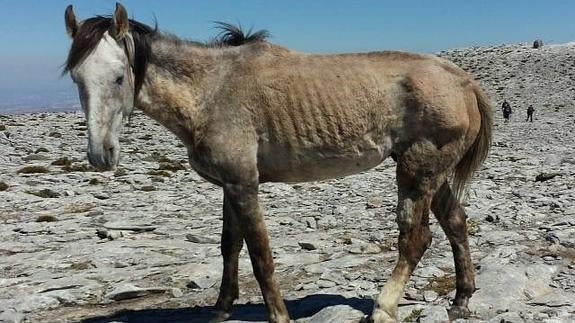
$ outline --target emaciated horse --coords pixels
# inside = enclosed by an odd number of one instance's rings
[[[270,322],[289,322],[289,316],[278,287],[263,214],[258,202],[258,185],[263,182],[300,182],[339,177],[364,171],[377,165],[390,156],[396,161],[398,191],[397,222],[399,226],[399,256],[396,266],[377,299],[371,318],[373,322],[394,322],[404,286],[430,243],[429,210],[434,213],[451,243],[456,271],[456,293],[452,309],[465,311],[474,290],[474,270],[469,251],[465,213],[458,199],[466,183],[485,158],[490,145],[492,119],[488,99],[470,76],[452,63],[433,56],[393,52],[328,55],[311,55],[296,52],[265,42],[265,32],[248,36],[228,26],[222,41],[213,47],[181,40],[128,18],[125,8],[118,4],[112,17],[94,17],[78,23],[70,5],[65,12],[66,29],[73,41],[65,67],[77,85],[88,128],[90,163],[103,169],[113,169],[119,162],[119,137],[124,119],[135,106],[175,133],[187,147],[190,165],[205,179],[223,188],[223,230],[221,244],[224,267],[214,321],[227,319],[238,293],[238,254],[246,241],[254,273],[262,292]],[[453,191],[448,181],[453,174]]]

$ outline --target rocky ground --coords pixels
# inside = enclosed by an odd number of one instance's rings
[[[196,175],[186,163],[186,151],[173,136],[146,117],[137,113],[122,138],[123,164],[117,172],[93,172],[85,158],[86,130],[81,113],[53,113],[0,117],[0,322],[205,322],[216,299],[221,271],[219,244],[222,192]],[[477,76],[492,98],[495,113],[494,144],[490,156],[470,186],[466,200],[472,256],[477,269],[477,291],[471,301],[472,317],[457,322],[575,322],[575,84],[575,45],[548,46],[535,50],[523,45],[482,48],[471,48],[441,53]],[[374,170],[342,179],[302,184],[264,184],[260,190],[274,252],[278,277],[291,314],[296,322],[356,322],[372,309],[372,299],[389,276],[397,256],[396,243],[398,231],[393,217],[396,200],[393,162],[389,160]],[[401,321],[440,322],[449,320],[446,309],[454,293],[454,272],[450,247],[436,221],[432,219],[433,243],[410,281],[400,308]],[[265,310],[244,248],[241,258],[240,279],[241,293],[232,319],[238,321],[265,321]],[[498,108],[504,97],[516,108],[510,124],[503,124]],[[528,102],[536,108],[534,123],[523,122]]]

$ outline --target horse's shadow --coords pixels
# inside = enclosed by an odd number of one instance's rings
[[[108,316],[103,316],[86,319],[81,321],[81,323],[105,323],[110,322],[139,323],[156,323],[160,322],[183,323],[204,323],[209,321],[213,316],[213,306],[199,306],[194,308],[180,309],[129,310],[118,312]],[[285,302],[290,314],[291,319],[297,320],[298,319],[312,316],[324,308],[337,305],[347,305],[366,314],[371,312],[373,305],[373,299],[350,298],[346,298],[340,295],[322,294],[317,294],[298,299]],[[262,304],[239,304],[233,306],[233,313],[229,320],[234,320],[252,322],[262,322],[267,320],[265,306]]]

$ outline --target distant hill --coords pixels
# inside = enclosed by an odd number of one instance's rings
[[[558,45],[545,45],[538,49],[533,49],[531,44],[521,44],[484,47],[472,47],[439,52],[439,56],[449,59],[473,75],[476,80],[480,81],[492,100],[494,108],[498,108],[503,99],[507,99],[513,106],[522,109],[531,103],[539,110],[553,111],[569,108],[575,111],[574,105],[575,97],[575,42]],[[12,114],[30,112],[67,111],[79,110],[79,106],[76,89],[69,89],[56,92],[50,91],[20,92],[0,90],[0,114]]]
[[[473,75],[476,79],[480,81],[494,104],[494,108],[498,108],[502,101],[506,98],[513,106],[523,109],[529,104],[545,111],[557,111],[567,108],[575,112],[575,43],[568,43],[559,45],[545,45],[538,49],[533,49],[531,44],[506,45],[487,47],[473,47],[440,52],[439,56],[449,59]]]
[[[80,108],[77,91],[73,88],[69,89],[63,90],[46,89],[42,90],[18,90],[0,89],[0,114],[14,114],[40,112],[74,111]]]

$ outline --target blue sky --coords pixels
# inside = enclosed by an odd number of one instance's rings
[[[392,1],[288,0],[274,1],[190,0],[153,0],[145,1],[127,0],[122,2],[133,19],[152,24],[155,16],[161,29],[186,38],[205,40],[216,34],[211,21],[241,22],[243,26],[268,29],[272,35],[272,42],[300,51],[328,53],[394,49],[423,52],[435,52],[445,49],[482,45],[495,45],[505,43],[531,42],[538,37],[548,43],[559,43],[575,41],[575,1],[569,0],[466,0],[414,0]],[[9,104],[26,104],[27,100],[39,104],[44,100],[47,105],[74,102],[75,89],[67,78],[59,79],[59,70],[70,44],[64,29],[63,15],[66,5],[73,4],[79,20],[98,14],[108,14],[113,11],[115,2],[106,0],[76,1],[64,1],[0,0],[1,15],[0,28],[0,111]]]

